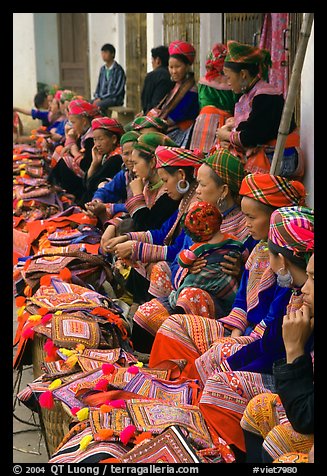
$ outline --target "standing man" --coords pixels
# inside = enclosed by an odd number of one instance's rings
[[[141,95],[141,102],[143,111],[141,115],[146,115],[152,108],[157,106],[160,102],[172,88],[174,84],[170,78],[170,74],[168,70],[168,62],[169,56],[168,47],[164,46],[159,46],[151,49],[153,71],[149,72],[144,79],[143,89]]]
[[[113,106],[123,106],[125,94],[126,76],[124,70],[114,59],[116,51],[114,46],[111,44],[104,44],[101,49],[102,58],[105,64],[100,68],[99,77],[94,97],[93,103],[98,106],[103,114],[107,115],[107,108]]]

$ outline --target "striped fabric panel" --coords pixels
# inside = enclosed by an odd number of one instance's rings
[[[229,314],[229,315],[219,319],[219,322],[239,329],[243,331],[244,332],[248,324],[247,317],[247,312],[242,309],[237,307],[233,307],[232,311]]]
[[[220,323],[213,319],[206,319],[201,316],[197,316],[182,314],[174,314],[161,325],[159,332],[174,340],[189,349],[195,351],[201,355],[220,337],[224,337],[224,328]]]
[[[273,376],[249,372],[230,372],[217,372],[210,377],[207,381],[200,400],[200,405],[208,404],[229,410],[243,416],[247,404],[251,398],[263,392],[272,392],[274,388],[274,383]]]

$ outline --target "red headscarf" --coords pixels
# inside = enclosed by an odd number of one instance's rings
[[[191,64],[193,64],[195,57],[196,52],[194,47],[189,43],[179,40],[178,40],[171,42],[168,49],[169,53],[170,56],[178,54],[178,55],[182,55],[186,57],[190,63]]]
[[[278,208],[287,206],[304,205],[305,201],[306,191],[304,186],[301,182],[294,180],[289,180],[284,177],[258,173],[246,175],[242,182],[239,192],[240,195],[247,196],[265,204]]]
[[[83,99],[76,99],[71,101],[68,107],[69,113],[71,115],[83,115],[83,114],[91,117],[95,117],[96,115],[100,115],[99,109],[96,105],[92,104],[87,101]]]
[[[216,43],[211,50],[207,56],[206,62],[205,64],[207,72],[206,71],[205,77],[207,80],[211,80],[217,77],[222,75],[223,70],[224,62],[227,52],[227,45],[220,43]]]
[[[93,119],[91,124],[92,130],[95,130],[100,128],[105,129],[115,134],[120,138],[124,133],[125,132],[123,127],[116,119],[105,117],[101,117]]]

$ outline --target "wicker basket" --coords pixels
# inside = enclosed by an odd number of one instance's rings
[[[41,424],[49,456],[53,454],[67,432],[69,428],[69,424],[72,420],[72,417],[64,409],[60,401],[55,400],[54,407],[50,410],[43,408],[40,411]],[[38,378],[43,372],[41,368],[41,364],[45,359],[46,354],[43,347],[47,339],[45,336],[39,334],[35,334],[32,346],[32,358],[34,379]]]

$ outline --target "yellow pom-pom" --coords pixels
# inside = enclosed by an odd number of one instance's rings
[[[65,356],[69,357],[76,354],[76,351],[74,350],[72,350],[64,348],[60,348],[59,350],[61,354],[65,355]]]
[[[58,315],[62,314],[62,311],[59,310],[55,312],[54,315]]]
[[[24,202],[21,198],[17,203],[17,207],[19,208],[23,206],[24,204]]]
[[[77,417],[79,421],[82,421],[88,418],[89,414],[89,408],[85,407],[86,408],[83,408],[76,413],[76,417]]]
[[[59,379],[55,379],[48,387],[49,390],[53,390],[57,388],[62,385],[62,383],[61,379],[57,378]]]
[[[66,359],[65,364],[66,365],[71,368],[73,368],[75,364],[76,364],[78,360],[78,356],[75,354],[74,354],[70,356]]]
[[[80,450],[82,451],[86,450],[86,449],[93,439],[93,436],[91,435],[85,435],[87,436],[83,437],[80,443]]]
[[[78,353],[82,353],[85,349],[85,345],[81,344],[77,344],[76,347],[76,349]]]
[[[134,364],[136,366],[140,368],[144,367],[143,366],[143,362],[139,362],[138,360],[138,362]]]
[[[28,319],[28,321],[36,322],[40,320],[41,320],[42,316],[38,314],[35,314],[31,315]]]
[[[24,177],[26,174],[27,173],[23,170],[21,171],[20,172],[20,177]]]
[[[19,317],[23,314],[26,307],[27,306],[21,306],[17,311],[17,317]]]

